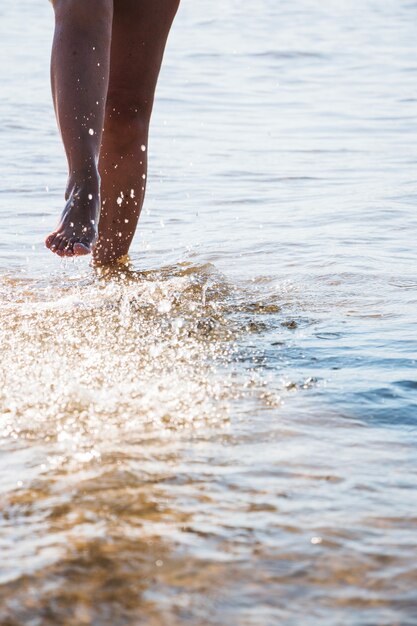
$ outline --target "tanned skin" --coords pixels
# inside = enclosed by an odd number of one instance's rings
[[[66,204],[57,227],[46,239],[46,246],[59,256],[78,256],[92,253],[94,262],[99,265],[111,264],[127,254],[136,229],[143,203],[146,185],[148,134],[156,85],[169,32],[179,4],[179,0],[54,0],[55,26],[51,65],[51,78],[54,107],[67,158],[69,174],[65,198]]]

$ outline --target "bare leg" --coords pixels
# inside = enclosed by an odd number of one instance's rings
[[[55,17],[56,21],[51,64],[51,75],[53,98],[58,123],[67,156],[69,172],[68,183],[65,197],[67,202],[56,230],[46,238],[46,246],[61,256],[81,255],[90,253],[96,239],[100,205],[100,180],[98,172],[98,163],[102,134],[109,75],[113,0],[54,0]]]
[[[95,262],[99,264],[110,263],[127,254],[140,216],[146,186],[148,133],[156,85],[168,34],[180,0],[114,0],[114,11],[109,85],[105,115],[104,131],[99,166],[102,182],[102,206],[99,227],[99,237],[93,252]]]

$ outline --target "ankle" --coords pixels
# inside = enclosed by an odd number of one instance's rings
[[[81,169],[78,170],[72,169],[69,175],[66,190],[66,197],[68,198],[75,189],[83,189],[95,196],[99,194],[101,181],[99,173],[96,167],[95,168]]]

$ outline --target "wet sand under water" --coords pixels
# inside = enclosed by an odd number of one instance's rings
[[[184,0],[168,48],[153,119],[148,197],[129,265],[113,271],[94,271],[85,259],[70,263],[53,257],[41,244],[62,205],[65,165],[54,121],[48,86],[48,60],[52,21],[49,3],[4,0],[0,13],[5,65],[0,71],[4,96],[0,102],[0,220],[0,626],[183,626],[414,626],[417,622],[417,480],[416,216],[417,108],[412,77],[415,73],[415,6],[406,2],[343,4],[260,0],[244,10],[233,0],[204,5]]]

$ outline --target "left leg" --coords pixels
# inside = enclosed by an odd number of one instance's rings
[[[66,256],[89,254],[97,236],[97,224],[100,204],[98,162],[108,85],[112,20],[113,14],[113,0],[54,0],[55,28],[51,64],[51,75],[53,98],[56,115],[67,158],[69,171],[66,198],[67,202],[57,227],[46,239],[46,246],[59,255]]]
[[[136,229],[143,202],[146,184],[148,132],[155,90],[168,34],[179,4],[179,0],[114,0],[114,7],[109,84],[105,114],[104,130],[99,165],[101,180],[102,205],[99,226],[99,237],[93,252],[94,261],[99,264],[110,263],[127,254]]]

